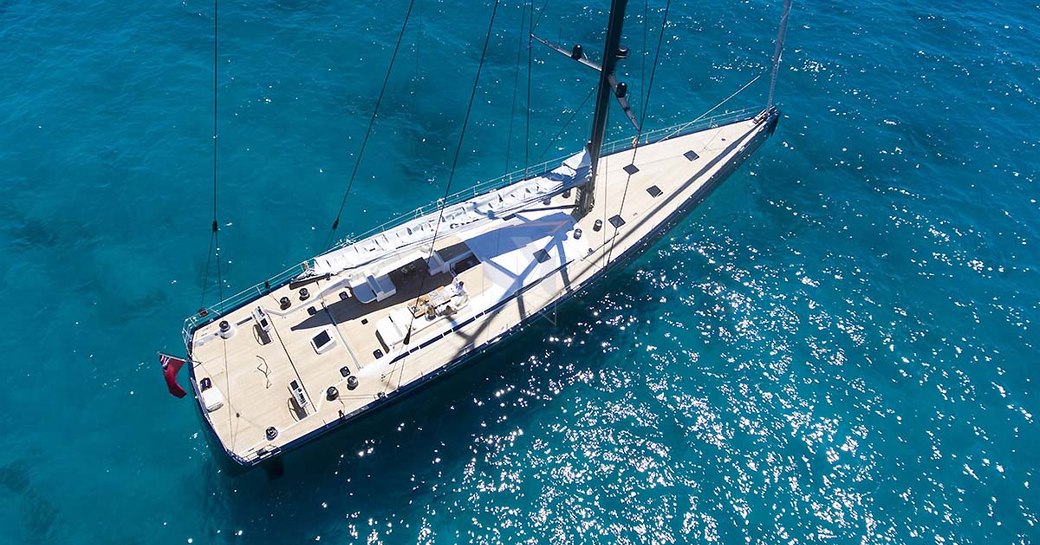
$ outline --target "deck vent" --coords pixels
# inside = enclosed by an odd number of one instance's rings
[[[345,366],[340,368],[340,373],[342,377],[346,377],[350,375],[350,371],[348,367],[346,366]]]
[[[543,263],[549,261],[550,257],[548,253],[543,249],[541,249],[535,252],[534,251],[534,256],[539,263]]]
[[[608,220],[615,229],[620,227],[626,223],[624,219],[619,215],[615,215]]]
[[[656,185],[653,185],[649,187],[648,186],[647,191],[651,196],[655,198],[661,196],[659,195],[663,194],[662,190]]]
[[[685,153],[684,152],[684,157],[691,161],[691,162],[699,158],[699,155],[693,151],[691,150],[690,150]]]
[[[313,316],[317,313],[316,308],[313,306],[307,308],[308,315]]]
[[[635,173],[639,172],[640,169],[633,164],[630,164],[624,167],[623,166],[623,170],[630,175],[634,175]]]

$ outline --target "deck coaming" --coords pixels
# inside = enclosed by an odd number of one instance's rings
[[[576,223],[590,252],[583,256],[571,256],[567,266],[526,287],[521,294],[498,308],[417,351],[400,357],[391,365],[395,352],[376,359],[375,350],[386,351],[375,335],[376,324],[394,310],[407,307],[423,291],[446,285],[452,278],[446,273],[411,286],[402,281],[397,295],[379,304],[362,305],[354,298],[342,300],[338,290],[322,290],[338,279],[321,280],[306,287],[317,296],[299,302],[299,290],[286,285],[259,300],[268,310],[275,333],[268,345],[259,345],[249,316],[255,304],[246,305],[223,317],[233,323],[244,322],[234,337],[226,341],[218,338],[194,347],[192,354],[196,377],[210,377],[228,399],[224,407],[208,414],[214,430],[227,449],[246,460],[255,459],[259,448],[285,445],[314,430],[331,423],[437,371],[463,355],[484,346],[583,286],[606,266],[644,240],[668,218],[687,205],[712,178],[742,152],[750,138],[766,129],[749,120],[602,157],[593,210]],[[482,309],[470,307],[415,334],[409,347],[415,347],[437,337]],[[289,406],[288,383],[296,378],[308,390],[313,413],[297,423]],[[490,288],[483,262],[459,274],[473,300]],[[331,351],[318,355],[310,345],[313,335],[327,328],[338,343]],[[349,390],[339,368],[346,366],[359,380],[356,390]],[[193,340],[213,334],[218,326],[214,322],[196,330]],[[280,430],[276,441],[267,441],[263,432],[271,425]],[[277,311],[280,297],[289,297],[293,306],[286,312]],[[325,391],[335,385],[341,396],[333,401],[326,400]],[[574,197],[555,197],[552,206],[573,204]],[[617,229],[608,220],[619,213],[626,222]],[[633,159],[639,171],[631,175],[623,170]],[[267,362],[267,375],[256,368],[261,357]],[[656,198],[646,191],[653,184],[662,191]],[[691,161],[682,155],[693,150],[700,157]],[[457,240],[438,241],[437,247],[458,244]],[[597,219],[603,227],[595,229]]]

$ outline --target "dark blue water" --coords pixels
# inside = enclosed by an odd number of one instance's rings
[[[232,477],[208,448],[193,403],[166,395],[154,351],[181,353],[180,323],[202,303],[211,212],[212,6],[206,2],[32,2],[0,1],[0,262],[3,446],[0,456],[0,542],[18,543],[296,543],[305,541],[411,543],[1032,543],[1039,537],[1037,339],[1040,226],[1037,198],[1040,8],[1023,2],[800,3],[794,10],[777,97],[785,115],[774,138],[717,193],[640,260],[606,280],[476,364],[335,436],[285,458],[285,476],[271,482],[261,470]],[[338,206],[408,4],[288,1],[222,2],[219,64],[220,222],[225,296],[319,252]],[[424,0],[413,17],[339,232],[363,231],[399,211],[425,204],[442,195],[492,6],[484,3]],[[529,150],[524,146],[526,75],[514,82],[522,4],[502,3],[454,184],[459,188],[579,148],[588,129],[590,105],[579,108],[596,75],[544,49],[535,50]],[[781,2],[673,3],[648,111],[648,127],[664,127],[695,117],[768,68]],[[597,59],[607,6],[550,2],[535,31],[567,45],[580,40]],[[630,6],[625,42],[634,53],[623,65],[640,113],[665,6],[655,0],[645,19],[641,2]],[[726,107],[761,104],[767,87],[762,79]],[[613,137],[631,136],[617,120]]]

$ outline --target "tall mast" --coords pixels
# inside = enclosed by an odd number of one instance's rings
[[[627,55],[627,51],[623,52],[619,47],[627,0],[612,0],[611,8],[606,37],[593,122],[592,134],[588,146],[591,163],[590,179],[583,185],[579,187],[577,197],[578,201],[575,214],[579,219],[584,216],[593,208],[596,177],[606,126],[612,90],[610,81],[613,77],[617,60]]]

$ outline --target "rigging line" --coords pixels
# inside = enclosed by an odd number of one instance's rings
[[[213,130],[212,134],[213,142],[213,196],[212,200],[213,210],[213,233],[217,231],[216,223],[217,219],[217,153],[218,149],[217,142],[218,135],[217,131],[218,81],[218,1],[214,0],[214,22],[213,45]]]
[[[510,164],[510,157],[513,140],[513,131],[514,125],[516,104],[518,91],[520,67],[522,57],[525,16],[527,7],[526,5],[522,7],[520,18],[521,24],[518,38],[517,57],[514,75],[514,85],[511,106],[510,121],[507,139],[506,158],[506,172],[512,171]]]
[[[546,147],[539,156],[539,159],[543,158],[548,151],[557,140],[563,133],[576,116],[584,107],[595,93],[598,89],[594,86],[589,92],[589,93],[578,107],[573,111],[571,115],[552,139],[547,143]]]
[[[642,133],[645,124],[645,120],[649,109],[654,80],[659,62],[659,55],[663,42],[671,0],[668,0],[664,12],[658,42],[655,53],[654,62],[651,68],[650,79],[647,88],[646,96],[633,149],[632,159],[630,164],[634,164],[639,147],[638,140]],[[628,173],[619,207],[619,215],[623,212],[631,179],[633,175]],[[611,242],[611,247],[608,253],[608,263],[616,243],[616,238]]]
[[[649,27],[648,11],[649,7],[649,0],[644,1],[644,14],[643,12],[644,29],[641,60],[641,91],[645,86],[646,80],[645,76],[646,70],[647,43]],[[643,104],[641,105],[644,110],[647,108],[645,98]],[[641,131],[641,125],[637,127],[637,131]]]
[[[213,219],[211,227],[212,231],[212,240],[218,280],[218,300],[223,303],[223,287],[217,209],[218,136],[218,75],[219,71],[218,60],[218,0],[214,0],[213,63],[214,68],[213,75],[213,194]]]
[[[210,244],[207,253],[207,261],[203,279],[200,309],[205,309],[205,299],[208,289],[209,273],[214,252],[215,242],[219,253],[219,242],[215,240],[218,229],[217,214],[217,169],[218,147],[217,143],[218,133],[217,119],[218,77],[218,1],[214,0],[213,11],[214,26],[213,31],[213,114],[212,143],[212,218]],[[219,257],[218,259],[218,272],[219,270]]]
[[[213,179],[213,218],[211,226],[212,235],[211,242],[212,256],[215,260],[218,279],[217,289],[219,305],[218,312],[223,312],[223,286],[217,210],[218,152],[218,108],[219,44],[218,40],[219,20],[218,0],[214,0],[213,5],[214,14],[213,39]],[[229,377],[227,350],[227,341],[222,339],[222,344],[225,377]],[[232,395],[231,388],[227,386],[225,395],[229,408],[232,402]],[[230,428],[235,429],[230,409],[228,415]]]
[[[494,22],[500,0],[495,0],[474,82],[471,91],[458,142],[443,197],[439,200],[440,204],[437,215],[437,220],[434,227],[433,236],[430,243],[430,255],[426,258],[427,264],[432,258],[437,237],[444,216],[443,212],[456,171],[461,150],[463,146],[464,138],[478,87],[480,75],[485,61],[488,48],[493,29]],[[417,306],[424,292],[426,280],[430,275],[425,273],[421,279],[419,290],[413,305]],[[404,342],[406,345],[410,341],[412,328],[415,319],[414,312],[411,317]]]
[[[416,62],[416,67],[415,78],[420,79],[421,57],[422,30],[423,14],[423,0],[420,0],[417,16],[417,27],[416,50],[415,58]]]
[[[696,118],[677,127],[676,129],[666,136],[662,138],[662,140],[672,138],[694,124],[704,119],[707,115],[716,110],[745,90],[761,78],[762,74],[754,76],[750,81],[733,93],[711,108],[700,115]]]
[[[533,29],[535,21],[534,16],[534,0],[529,0],[525,7],[528,11],[527,56],[526,91],[525,114],[524,153],[524,168],[523,179],[527,179],[529,174],[530,162],[530,146],[531,140],[530,136],[531,116],[532,69],[533,63]],[[495,249],[496,253],[500,251],[501,243],[501,236],[496,237]],[[482,284],[481,289],[486,289]],[[521,32],[523,29],[523,25],[521,25]],[[483,282],[487,281],[482,279]]]
[[[649,109],[651,95],[659,61],[659,56],[663,42],[671,0],[669,0],[666,4],[659,37],[655,53],[654,62],[651,68],[650,80],[647,86],[647,90],[643,110],[641,113],[639,128],[636,136],[641,135]],[[639,150],[636,146],[633,156],[633,163],[635,158],[635,151]]]
[[[407,26],[412,11],[416,0],[411,0],[403,23],[378,97],[374,108],[364,137],[353,167],[352,172],[344,193],[339,210],[331,228],[324,246],[328,249],[332,241],[335,232],[338,227],[349,194],[356,177],[362,157],[367,146],[380,106],[385,94],[388,84]]]
[[[538,12],[538,16],[534,20],[530,29],[530,32],[534,32],[535,27],[540,20],[546,9],[549,0],[544,1],[542,7]],[[532,1],[532,8],[533,6],[533,0]]]
[[[533,49],[532,44],[533,36],[534,14],[534,7],[533,0],[529,0],[528,5],[529,10],[528,15],[529,22],[528,27],[528,42],[527,46],[528,52],[527,83],[526,111],[525,140],[524,178],[527,178],[529,165],[530,145],[531,96],[532,78]]]

